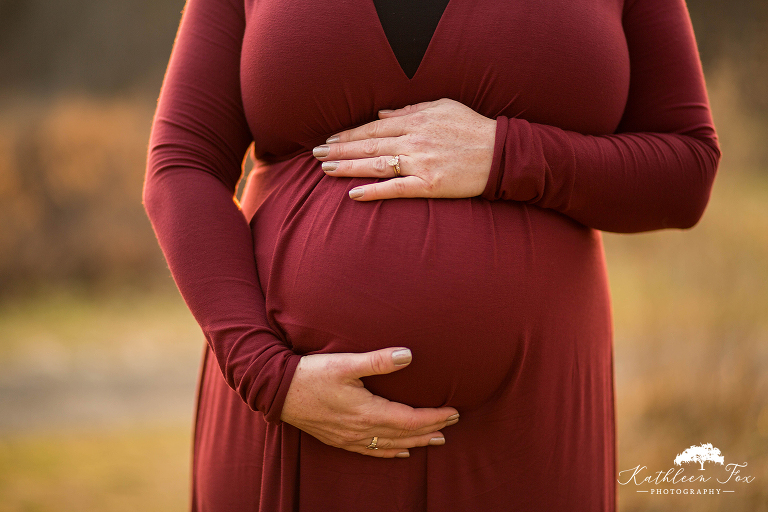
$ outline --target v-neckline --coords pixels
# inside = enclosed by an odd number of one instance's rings
[[[449,0],[439,19],[436,27],[432,35],[425,51],[413,76],[409,77],[403,68],[392,47],[384,29],[375,4],[373,0],[369,0],[369,14],[373,16],[377,29],[378,36],[383,40],[389,60],[393,62],[394,66],[399,70],[401,77],[410,83],[417,79],[423,72],[424,64],[432,52],[438,38],[441,28],[444,23],[448,12],[454,2]]]

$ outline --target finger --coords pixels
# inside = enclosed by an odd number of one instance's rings
[[[397,136],[389,137],[367,138],[364,139],[327,144],[313,148],[313,156],[322,161],[330,161],[369,158],[395,154],[399,154],[405,145],[403,141]]]
[[[394,166],[389,163],[393,156],[378,156],[380,157],[352,160],[322,162],[322,169],[326,174],[336,177],[362,177],[385,178],[391,178],[395,176]]]
[[[406,125],[404,121],[397,119],[429,108],[445,100],[440,100],[436,101],[424,102],[412,105],[408,105],[399,109],[393,110],[386,109],[378,111],[378,115],[381,120],[371,122],[361,126],[340,132],[330,137],[326,141],[327,144],[374,138],[390,137],[394,137],[402,135],[406,133]]]
[[[401,458],[407,458],[409,455],[409,449],[414,447],[437,446],[445,445],[446,440],[441,432],[433,432],[425,435],[412,437],[407,439],[393,439],[376,437],[376,448],[369,448],[373,443],[371,438],[367,438],[359,445],[347,448],[348,450],[370,456],[388,458],[394,457]]]
[[[418,436],[413,436],[406,438],[395,438],[377,437],[376,448],[379,450],[389,450],[396,449],[401,451],[409,448],[429,446],[437,446],[444,445],[446,441],[444,435],[439,432],[432,432]],[[371,443],[371,438],[369,437],[363,440],[367,450]]]
[[[408,458],[410,454],[407,449],[392,449],[384,450],[378,449],[374,450],[372,449],[356,447],[346,448],[350,451],[363,455],[380,458]]]
[[[451,407],[429,408],[415,408],[396,402],[389,402],[377,412],[381,415],[379,420],[370,418],[375,434],[379,434],[385,438],[399,439],[425,435],[453,425],[459,421],[459,414],[457,410]]]
[[[407,366],[412,361],[412,353],[408,348],[400,347],[394,347],[363,353],[338,354],[343,357],[343,363],[346,368],[342,371],[347,377],[354,378],[391,373]]]
[[[396,439],[405,441],[404,446],[410,443],[409,439],[426,439],[425,443],[432,439],[423,437],[454,425],[459,422],[459,416],[455,409],[447,408],[424,409],[422,413],[395,419],[389,417],[367,430],[367,435],[371,436],[377,433],[383,439]],[[421,447],[426,444],[417,444]]]
[[[330,144],[376,138],[394,137],[399,136],[404,134],[405,121],[401,119],[393,119],[389,120],[378,120],[335,134],[327,139],[325,143]]]
[[[403,177],[375,183],[354,188],[349,193],[349,198],[359,201],[366,201],[397,198],[418,197],[432,197],[429,189],[421,178],[414,176],[405,176]]]
[[[387,109],[378,111],[378,114],[381,119],[386,119],[404,116],[421,111],[433,106],[442,100],[424,102],[406,106],[399,109],[391,110]]]

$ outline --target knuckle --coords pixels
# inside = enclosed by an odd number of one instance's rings
[[[428,121],[428,114],[427,114],[423,111],[418,111],[420,112],[414,112],[411,116],[411,121],[417,124],[422,124]]]
[[[406,131],[411,133],[419,129],[420,121],[423,117],[418,114],[413,114],[405,118],[406,127]]]
[[[387,157],[381,156],[373,160],[373,167],[375,172],[380,175],[385,175],[388,170]]]
[[[336,435],[336,442],[341,446],[353,444],[360,441],[360,436],[355,433],[351,431],[344,431]]]
[[[336,448],[341,448],[345,446],[346,442],[341,435],[335,435],[324,440],[324,443]]]
[[[334,152],[332,157],[330,153],[328,158],[332,158],[340,160],[346,160],[349,152],[349,149],[346,144],[340,143],[332,145],[331,151]]]
[[[427,136],[422,133],[412,133],[408,138],[407,142],[413,153],[414,152],[419,150],[423,150],[428,147],[431,141]]]
[[[424,186],[425,190],[431,193],[438,191],[441,187],[442,180],[440,175],[433,175],[429,179],[425,180]]]
[[[361,415],[356,419],[354,427],[358,433],[359,438],[361,432],[368,432],[378,424],[371,416],[367,415]]]
[[[380,353],[376,353],[371,356],[370,361],[371,369],[374,374],[380,374],[385,373],[387,368],[386,363],[382,354]]]
[[[378,123],[372,123],[364,127],[364,136],[367,138],[376,138],[378,135],[379,131],[379,127]]]
[[[345,358],[338,358],[334,360],[328,360],[325,365],[325,369],[328,374],[335,375],[349,375],[355,373],[355,367],[353,363]]]
[[[399,428],[399,437],[408,437],[412,436],[414,431],[419,430],[420,426],[417,420],[414,418],[409,417],[401,421]]]
[[[407,192],[407,188],[403,180],[397,179],[399,180],[392,180],[395,191],[397,195],[403,195]]]
[[[362,149],[364,154],[373,156],[377,153],[378,145],[378,141],[375,139],[368,139],[363,142]]]

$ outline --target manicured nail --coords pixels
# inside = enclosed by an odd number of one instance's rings
[[[408,451],[404,451],[399,453],[395,456],[398,458],[408,458],[410,454],[409,453]]]
[[[457,420],[459,419],[459,415],[457,412],[456,414],[452,415],[445,420],[448,421],[452,421]]]
[[[322,170],[326,172],[335,171],[338,167],[340,162],[338,161],[328,161],[322,163]]]
[[[386,109],[382,110],[379,110],[379,114],[388,114],[394,112],[394,110]]]
[[[362,198],[361,197],[363,196],[364,192],[363,188],[359,187],[351,189],[348,196],[352,199]]]
[[[336,143],[340,141],[340,137],[338,135],[334,135],[330,137],[326,140],[326,142],[327,144]]]
[[[409,364],[412,360],[412,352],[408,349],[400,349],[392,352],[392,360],[395,366],[401,366]]]
[[[322,145],[315,147],[313,150],[313,156],[317,158],[319,158],[327,156],[330,152],[330,147],[327,145]]]
[[[432,446],[444,445],[445,443],[445,438],[443,437],[437,437],[430,439],[430,440],[428,444]]]

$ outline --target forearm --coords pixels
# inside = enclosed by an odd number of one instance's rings
[[[708,201],[720,154],[715,138],[667,133],[628,133],[604,136],[588,136],[551,127],[503,117],[498,119],[496,143],[490,177],[482,197],[489,199],[505,199],[519,201],[558,211],[590,227],[614,232],[635,232],[666,228],[686,228],[695,224],[701,216]]]
[[[204,332],[228,383],[252,409],[262,411],[269,421],[278,421],[286,394],[299,359],[270,326],[266,314],[265,299],[258,281],[249,227],[234,203],[230,192],[213,176],[180,170],[165,172],[161,178],[149,179],[145,188],[145,205],[174,278],[185,301]]]
[[[707,203],[720,156],[716,135],[709,108],[702,70],[689,17],[683,0],[626,0],[622,20],[630,65],[629,88],[623,116],[614,134],[589,136],[519,119],[499,118],[493,164],[483,196],[489,199],[506,198],[557,210],[588,226],[611,231],[632,232],[674,227],[685,228],[697,223]]]
[[[243,157],[252,138],[243,110],[240,89],[240,55],[245,21],[242,2],[237,0],[190,0],[187,4],[163,85],[150,139],[144,195],[145,206],[171,270],[183,297],[202,328],[227,382],[252,409],[262,411],[270,421],[278,421],[287,390],[299,359],[271,327],[267,317],[265,299],[258,280],[251,232],[242,214],[233,201],[234,191],[240,177]]]

